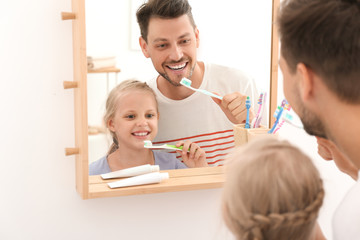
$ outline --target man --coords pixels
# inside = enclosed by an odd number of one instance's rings
[[[284,95],[302,120],[305,130],[310,134],[330,139],[351,162],[358,172],[360,168],[360,126],[359,122],[360,112],[360,2],[355,0],[288,0],[283,2],[279,17],[279,27],[281,46],[280,66],[284,77]],[[334,239],[360,239],[360,182],[358,179],[356,184],[345,197],[335,213],[333,221],[333,233]]]
[[[222,165],[226,154],[234,147],[233,132],[233,124],[245,123],[247,111],[245,104],[246,97],[250,96],[251,102],[256,103],[258,96],[253,80],[240,71],[233,69],[197,61],[197,55],[196,51],[199,46],[199,31],[196,26],[191,12],[191,8],[187,0],[150,0],[137,10],[137,19],[141,30],[140,45],[145,57],[150,58],[159,76],[148,83],[154,89],[158,97],[160,114],[159,131],[154,143],[174,143],[179,140],[188,139],[196,143],[206,151],[207,159],[210,166]],[[180,84],[181,78],[189,78],[192,82],[191,87],[205,89],[223,96],[223,101],[188,89]],[[250,120],[254,117],[251,111]]]
[[[338,169],[344,173],[345,173],[356,181],[358,178],[358,169],[350,159],[340,151],[336,145],[330,140],[318,137],[316,137],[318,145],[318,152],[321,157],[327,161],[332,160],[334,161]]]

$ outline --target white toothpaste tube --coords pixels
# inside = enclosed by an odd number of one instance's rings
[[[163,173],[157,172],[152,172],[154,173],[149,173],[142,175],[136,176],[121,180],[109,183],[108,184],[109,187],[112,188],[126,187],[133,186],[151,184],[155,183],[159,183],[163,180],[169,178],[169,174],[167,172]]]
[[[124,169],[104,174],[101,174],[101,177],[104,179],[118,178],[127,177],[131,177],[140,175],[153,172],[157,172],[160,170],[159,165],[155,165],[145,164],[146,165],[142,165],[130,168]]]

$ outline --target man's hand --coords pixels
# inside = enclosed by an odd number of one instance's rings
[[[247,110],[245,105],[246,99],[247,96],[243,95],[238,92],[233,92],[235,93],[228,94],[224,96],[223,95],[223,100],[221,100],[216,98],[212,98],[215,103],[217,103],[230,121],[235,124],[245,123],[246,122]],[[250,109],[249,119],[251,124],[251,122],[255,115],[253,110],[253,106]],[[253,101],[254,100],[251,100],[253,105]]]
[[[321,157],[326,160],[334,160],[335,163],[339,170],[347,174],[355,180],[357,180],[358,176],[358,171],[357,167],[353,164],[349,158],[342,153],[332,141],[323,138],[317,137],[316,137],[318,145],[318,152]]]

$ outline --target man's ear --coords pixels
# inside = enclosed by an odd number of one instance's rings
[[[146,42],[141,35],[139,38],[139,42],[141,49],[143,53],[146,58],[149,58],[150,56],[148,52],[148,46]]]
[[[314,96],[313,97],[314,91],[314,74],[311,69],[304,64],[302,63],[298,63],[296,68],[299,75],[299,83],[300,81],[299,88],[300,96],[304,102],[311,100]]]
[[[199,45],[199,40],[200,42],[199,35],[199,31],[197,27],[195,27],[194,32],[195,32],[196,42],[196,46],[198,49]]]

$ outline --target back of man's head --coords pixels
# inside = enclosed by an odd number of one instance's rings
[[[333,92],[342,100],[346,102],[360,104],[360,0],[285,0],[282,4],[278,20],[282,54],[293,74],[296,70],[296,64],[303,63],[323,79],[328,88]]]

